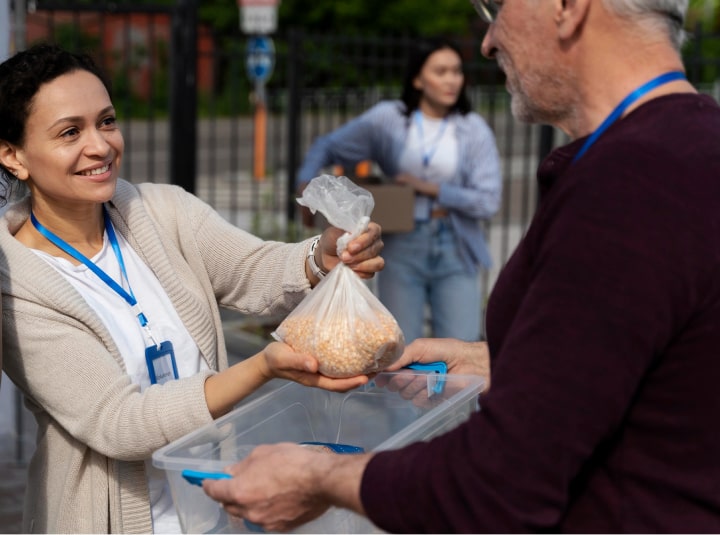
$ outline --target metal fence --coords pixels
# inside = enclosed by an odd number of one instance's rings
[[[315,35],[292,29],[275,35],[276,63],[274,72],[266,87],[268,114],[266,128],[265,175],[259,179],[253,178],[253,85],[246,74],[245,35],[220,43],[210,28],[198,23],[192,2],[178,1],[175,6],[158,8],[120,6],[116,4],[82,5],[40,1],[27,19],[27,44],[43,39],[92,51],[109,71],[114,84],[114,99],[127,144],[122,177],[134,182],[174,182],[195,193],[219,210],[229,221],[264,237],[293,240],[304,235],[295,212],[294,174],[311,142],[369,107],[382,98],[397,98],[411,38]],[[471,101],[494,131],[502,161],[504,192],[501,209],[488,225],[489,240],[496,266],[487,276],[486,289],[490,288],[499,268],[504,264],[531,219],[536,200],[534,173],[540,158],[566,137],[550,127],[523,125],[512,118],[502,75],[494,62],[481,57],[479,37],[461,37],[457,39],[464,52]],[[692,81],[707,81],[704,90],[716,92],[720,60],[717,53],[720,37],[705,35],[698,28],[686,49],[686,64]]]
[[[330,131],[383,98],[396,98],[400,92],[401,77],[411,38],[375,37],[306,34],[296,29],[274,35],[276,66],[266,88],[268,114],[266,127],[265,176],[253,178],[254,121],[252,117],[254,88],[246,73],[245,35],[220,42],[210,29],[198,23],[193,2],[179,1],[173,7],[151,8],[112,4],[84,5],[38,1],[36,11],[28,14],[27,41],[52,40],[69,47],[91,49],[111,74],[114,84],[114,99],[127,143],[122,176],[131,181],[173,182],[193,191],[220,211],[231,222],[266,238],[295,239],[303,235],[295,211],[293,178],[306,150],[317,136]],[[488,275],[486,289],[490,288],[499,268],[504,264],[532,217],[536,200],[534,173],[540,158],[566,137],[551,127],[521,124],[512,117],[503,77],[495,63],[480,56],[480,37],[457,37],[463,51],[471,101],[495,132],[503,169],[504,193],[501,209],[488,225],[489,240],[496,266]],[[698,26],[684,53],[690,79],[707,91],[717,93],[720,64],[720,36],[704,35]]]

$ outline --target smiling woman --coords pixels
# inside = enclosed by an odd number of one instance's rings
[[[277,342],[229,368],[218,306],[255,316],[285,316],[319,282],[307,258],[313,242],[314,262],[328,270],[344,261],[362,278],[371,278],[383,265],[379,225],[371,222],[367,231],[349,243],[341,261],[335,244],[344,231],[330,227],[320,236],[298,243],[265,242],[231,225],[206,204],[180,188],[161,184],[132,185],[118,177],[124,148],[122,132],[118,129],[108,84],[91,58],[40,44],[0,64],[0,180],[5,189],[0,201],[14,200],[0,220],[0,284],[2,288],[4,371],[24,394],[37,420],[39,443],[29,470],[23,532],[181,532],[164,474],[153,469],[149,460],[155,450],[223,414],[268,381],[277,377],[332,390],[345,390],[368,382],[366,375],[335,380],[318,374],[318,360]]]
[[[116,124],[115,113],[106,87],[96,75],[85,70],[75,70],[58,77],[51,83],[42,85],[35,96],[33,110],[26,123],[25,142],[22,146],[3,144],[1,156],[7,167],[12,169],[16,177],[27,184],[33,201],[33,215],[49,229],[64,237],[65,241],[87,257],[92,257],[102,249],[104,230],[98,205],[110,200],[115,191],[124,147],[123,137]],[[80,261],[37,231],[32,219],[26,221],[15,234],[16,239],[28,247],[65,259],[78,266]],[[87,224],[77,225],[75,221],[79,213]]]

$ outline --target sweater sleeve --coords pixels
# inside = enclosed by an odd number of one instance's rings
[[[221,306],[252,315],[285,315],[298,304],[311,288],[305,272],[306,255],[309,250],[311,239],[296,243],[266,241],[228,222],[208,204],[178,187],[150,185],[141,189],[145,205],[168,240],[176,244],[184,260],[190,264],[196,277],[201,279],[208,278],[214,297]],[[171,195],[176,202],[167,202]]]
[[[116,347],[110,336],[79,295],[70,295],[74,289],[68,285],[68,304],[77,314],[76,318],[30,303],[14,303],[2,312],[5,332],[3,351],[18,356],[4,362],[7,373],[28,398],[29,402],[43,408],[47,413],[42,416],[54,419],[76,439],[104,455],[121,460],[140,460],[149,458],[153,451],[211,421],[204,397],[204,382],[212,372],[201,372],[192,377],[152,386],[142,393],[132,382],[108,349]]]

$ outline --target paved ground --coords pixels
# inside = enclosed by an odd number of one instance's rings
[[[12,461],[0,461],[0,493],[0,533],[21,533],[22,506],[23,496],[25,488],[25,466],[16,464]],[[2,451],[3,459],[9,453],[5,451]]]

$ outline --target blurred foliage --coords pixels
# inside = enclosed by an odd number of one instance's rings
[[[409,36],[445,34],[460,35],[466,34],[478,18],[468,0],[279,0],[278,19],[279,33],[291,27],[298,27],[309,33],[322,33],[350,35],[400,35]],[[197,0],[200,19],[210,25],[219,36],[229,36],[240,32],[240,11],[236,0]],[[108,4],[121,5],[172,6],[177,4],[177,0],[116,0],[109,2],[94,0],[73,0],[73,4]],[[36,0],[39,6],[43,5],[43,0]]]
[[[720,56],[720,0],[690,0],[686,25],[690,37],[683,49],[683,59],[689,76],[695,83],[712,84],[720,80],[720,71],[717,60]]]
[[[717,31],[720,30],[720,0],[690,0],[689,4],[686,28],[692,30],[699,24],[705,32]]]
[[[464,35],[477,17],[468,0],[330,0],[285,0],[280,4],[279,23],[285,27],[302,27],[306,32],[346,35],[396,35],[411,36],[448,34]]]
[[[468,0],[279,0],[279,33],[291,27],[298,27],[309,33],[324,33],[350,35],[396,35],[411,36],[449,34],[454,35],[466,35],[478,27],[478,18]],[[201,20],[209,24],[219,35],[230,35],[239,33],[239,13],[238,0],[197,0]],[[699,21],[706,31],[720,30],[720,0],[689,0],[688,28],[694,28]],[[177,0],[71,0],[72,5],[121,5],[170,6],[177,5]],[[42,6],[44,0],[36,0],[37,6]],[[57,4],[56,0],[48,3]]]
[[[479,41],[485,28],[467,0],[282,0],[280,4],[278,29],[274,38],[276,50],[276,67],[267,89],[280,91],[288,87],[288,63],[300,66],[303,87],[334,89],[346,96],[354,88],[372,88],[385,94],[396,95],[400,84],[408,48],[415,37],[422,35],[453,35],[464,50],[468,83],[476,85],[497,85],[503,82],[495,63],[480,56]],[[211,29],[215,45],[212,62],[212,90],[199,95],[199,115],[230,115],[249,113],[254,90],[245,71],[245,49],[248,37],[240,32],[240,12],[236,0],[198,0],[199,19]],[[151,110],[158,114],[166,114],[170,67],[168,43],[160,42],[156,51],[150,93],[140,97],[136,92],[133,68],[147,60],[149,51],[134,45],[122,57],[106,57],[104,63],[111,68],[114,93],[123,102],[119,114],[129,116],[141,116]],[[690,0],[687,28],[691,35],[682,53],[692,81],[711,84],[719,78],[717,59],[720,55],[720,18],[720,0]],[[67,48],[92,50],[100,48],[100,37],[87,35],[78,25],[57,24],[54,39]],[[115,0],[114,5],[177,6],[177,0]],[[288,39],[290,29],[302,31],[302,40],[294,43]],[[69,0],[73,4],[98,5],[98,0]],[[329,100],[325,105],[332,106],[335,100]]]

